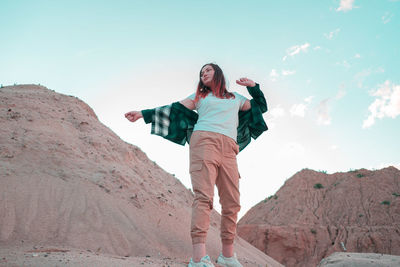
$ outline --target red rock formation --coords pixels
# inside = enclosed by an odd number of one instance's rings
[[[299,172],[287,181],[274,196],[267,198],[248,211],[239,222],[238,232],[240,236],[281,263],[287,266],[316,266],[320,260],[334,252],[366,252],[400,255],[400,171],[392,166],[381,170],[371,171],[364,169],[342,173],[327,174],[306,169]]]
[[[93,110],[83,102],[75,97],[58,94],[41,86],[29,85],[3,87],[0,91],[0,247],[24,245],[67,247],[83,249],[99,253],[109,253],[124,256],[161,256],[174,257],[188,260],[191,254],[191,243],[189,231],[192,195],[177,178],[163,170],[153,162],[138,148],[123,141],[108,128],[99,122]],[[238,237],[236,249],[239,257],[250,266],[279,264]],[[211,225],[207,244],[209,253],[215,260],[220,251],[219,230],[220,215],[213,211]]]
[[[370,253],[352,253],[336,252],[328,257],[323,259],[317,267],[340,267],[344,266],[359,267],[400,267],[400,256]]]

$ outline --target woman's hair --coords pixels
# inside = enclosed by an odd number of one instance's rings
[[[200,80],[197,87],[195,99],[196,104],[198,102],[200,98],[205,98],[208,94],[211,90],[215,97],[222,98],[235,98],[234,94],[227,91],[226,86],[225,78],[221,68],[217,65],[212,63],[208,63],[203,66],[200,70]],[[201,76],[201,72],[206,65],[207,67],[207,65],[211,66],[214,70],[214,74],[212,82],[212,88],[209,87],[205,85],[202,81]],[[211,89],[213,88],[214,90]]]

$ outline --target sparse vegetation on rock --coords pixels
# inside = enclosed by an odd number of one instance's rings
[[[316,185],[315,183],[313,187],[316,189],[321,189],[325,187],[320,183],[316,183]]]
[[[279,195],[279,202],[260,203],[248,211],[239,222],[238,233],[258,248],[288,267],[303,266],[316,266],[322,258],[335,252],[349,251],[400,255],[400,199],[398,198],[400,190],[400,170],[393,167],[389,167],[379,170],[373,171],[362,169],[353,172],[327,174],[317,171],[305,169],[297,173],[284,184],[276,194]],[[357,174],[362,174],[362,182],[357,178]],[[268,232],[268,238],[265,238],[264,232]]]

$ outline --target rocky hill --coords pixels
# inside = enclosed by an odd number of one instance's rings
[[[388,167],[380,170],[372,171],[363,169],[341,173],[328,174],[307,169],[302,170],[289,179],[285,183],[276,194],[265,199],[254,207],[240,220],[238,231],[240,236],[281,263],[287,266],[316,266],[321,259],[328,256],[334,252],[352,252],[379,253],[395,255],[400,255],[400,170],[393,167]]]
[[[189,234],[192,194],[177,178],[163,170],[152,161],[137,147],[123,141],[107,127],[100,123],[92,109],[86,104],[75,97],[60,94],[41,86],[33,85],[4,86],[0,91],[0,248],[21,247],[31,247],[32,252],[51,247],[50,251],[57,251],[61,248],[79,249],[90,252],[132,257],[133,256],[176,259],[175,264],[184,265],[191,255],[191,242]],[[238,237],[236,248],[239,258],[248,266],[279,266],[281,265]],[[215,259],[220,252],[219,229],[220,215],[214,211],[212,215],[211,224],[207,246],[209,254]]]

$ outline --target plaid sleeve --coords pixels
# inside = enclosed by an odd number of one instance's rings
[[[155,109],[145,109],[147,110],[142,110],[141,112],[143,116],[143,118],[146,124],[151,123],[154,121],[154,117]]]
[[[251,138],[255,139],[268,129],[262,114],[268,110],[266,101],[264,95],[260,89],[257,83],[255,87],[247,87],[248,91],[253,98],[250,101],[251,105],[251,109],[244,111],[239,111],[239,124],[238,129],[237,142],[239,146],[239,151],[243,150],[251,141]]]
[[[268,110],[267,105],[267,103],[263,93],[260,89],[259,86],[259,84],[255,83],[257,84],[253,87],[247,87],[247,90],[254,100],[258,105],[262,113],[264,113]]]
[[[156,108],[153,114],[154,118],[153,117],[152,123],[151,134],[155,134],[160,136],[165,137],[169,134],[168,133],[170,122],[170,118],[169,118],[171,110],[171,105],[168,105]]]

